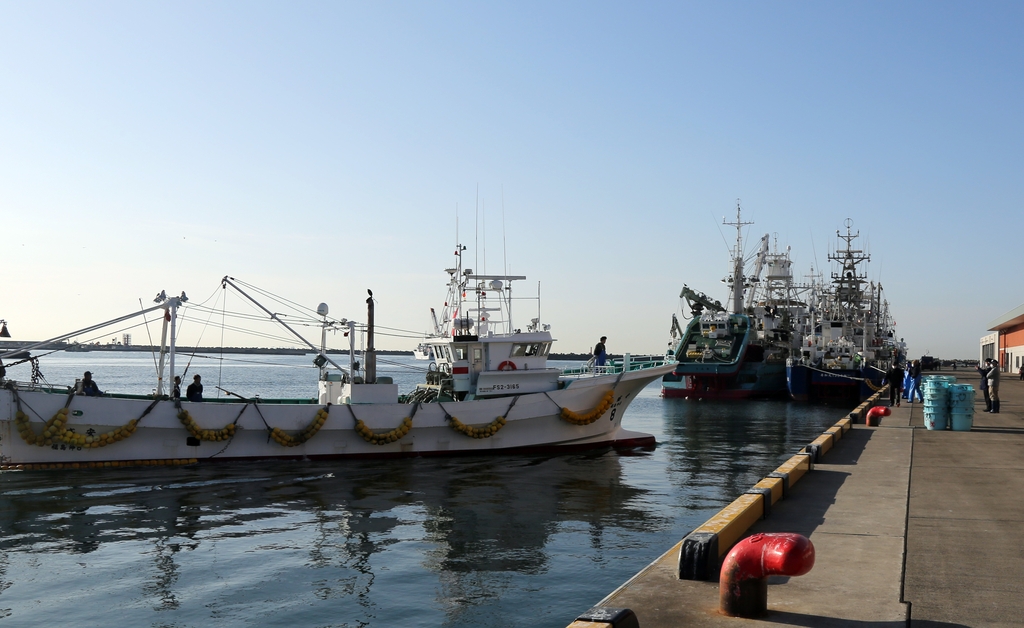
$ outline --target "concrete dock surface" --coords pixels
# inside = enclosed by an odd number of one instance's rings
[[[815,568],[802,577],[769,577],[767,617],[743,620],[718,614],[719,583],[677,579],[678,544],[599,604],[604,607],[633,609],[642,628],[759,625],[870,627],[1024,626],[1024,384],[1015,375],[1003,373],[1000,414],[985,413],[982,396],[978,390],[973,428],[969,432],[931,431],[924,428],[922,404],[904,401],[876,428],[857,423],[773,509],[771,514],[748,532],[794,532],[808,536],[815,546]],[[942,371],[978,388],[981,379],[972,368]]]

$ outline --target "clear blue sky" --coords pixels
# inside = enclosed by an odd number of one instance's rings
[[[767,231],[792,248],[798,270],[822,265],[845,218],[852,217],[872,255],[871,276],[881,280],[912,354],[973,357],[988,322],[1024,302],[1019,272],[1024,189],[1024,4],[925,2],[514,3],[0,2],[0,242],[4,251],[0,312],[17,338],[41,339],[125,313],[163,289],[205,299],[226,273],[312,306],[326,300],[334,315],[362,319],[366,287],[375,290],[378,321],[393,327],[427,330],[429,306],[440,307],[454,243],[457,205],[463,242],[472,248],[478,186],[486,228],[488,271],[501,270],[504,236],[511,271],[542,282],[544,315],[564,351],[585,351],[603,334],[613,352],[663,351],[682,283],[722,298],[729,256],[718,225],[742,198],[745,219],[755,220],[749,243]],[[411,342],[387,339],[382,348],[411,348]],[[186,325],[181,337],[194,339],[200,330]]]

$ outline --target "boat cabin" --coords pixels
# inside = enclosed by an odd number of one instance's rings
[[[532,332],[481,336],[468,334],[452,336],[451,340],[438,339],[431,342],[438,371],[451,376],[453,389],[459,399],[500,396],[557,390],[560,369],[547,368],[547,360],[553,340],[549,331]]]

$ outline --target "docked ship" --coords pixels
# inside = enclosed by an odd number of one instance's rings
[[[0,378],[0,467],[71,468],[144,464],[187,464],[210,460],[415,456],[497,452],[566,451],[606,446],[629,447],[654,445],[654,436],[625,429],[621,424],[629,404],[646,385],[673,370],[666,358],[643,360],[625,356],[601,368],[556,369],[546,365],[553,340],[549,325],[534,317],[524,331],[514,327],[512,316],[512,283],[524,276],[480,275],[462,267],[463,246],[459,246],[454,267],[448,269],[448,295],[438,334],[427,341],[435,356],[422,383],[403,395],[390,378],[376,375],[373,296],[368,299],[366,323],[329,319],[326,303],[306,323],[323,325],[319,348],[300,335],[286,319],[266,308],[248,293],[259,289],[227,276],[221,284],[236,291],[269,320],[275,321],[316,353],[313,363],[319,370],[317,397],[300,400],[234,398],[195,403],[167,395],[163,382],[174,381],[177,310],[189,307],[186,296],[158,295],[155,306],[38,344],[45,345],[151,313],[164,322],[155,394],[83,396],[72,386],[57,387]],[[337,364],[326,347],[327,329],[346,329],[350,344],[348,365]]]
[[[846,234],[836,231],[839,243],[835,252],[828,255],[833,267],[830,284],[815,288],[810,311],[811,331],[802,337],[799,352],[787,360],[787,385],[791,397],[796,400],[863,400],[880,388],[887,367],[893,359],[902,359],[906,347],[897,339],[895,325],[881,284],[869,280],[866,270],[871,255],[854,245],[860,233],[852,231],[852,220],[846,219]]]
[[[685,285],[680,295],[684,310],[689,307],[692,318],[684,331],[673,313],[669,350],[678,361],[674,370],[662,378],[662,395],[667,398],[716,399],[770,398],[787,396],[786,361],[798,346],[799,339],[807,329],[807,304],[802,300],[807,288],[794,281],[789,249],[779,252],[777,243],[771,248],[769,235],[764,235],[746,273],[741,227],[753,223],[742,221],[740,208],[737,204],[736,221],[723,223],[737,228],[736,243],[731,255],[730,275],[723,280],[729,286],[729,308]]]

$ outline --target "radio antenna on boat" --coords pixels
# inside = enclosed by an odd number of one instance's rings
[[[505,210],[503,190],[503,183],[501,189],[502,224],[503,261],[503,274],[509,274],[510,272],[507,265],[507,247],[505,223]]]
[[[478,269],[480,268],[479,263],[479,184],[477,184],[476,190],[475,219],[474,260],[474,268]]]

